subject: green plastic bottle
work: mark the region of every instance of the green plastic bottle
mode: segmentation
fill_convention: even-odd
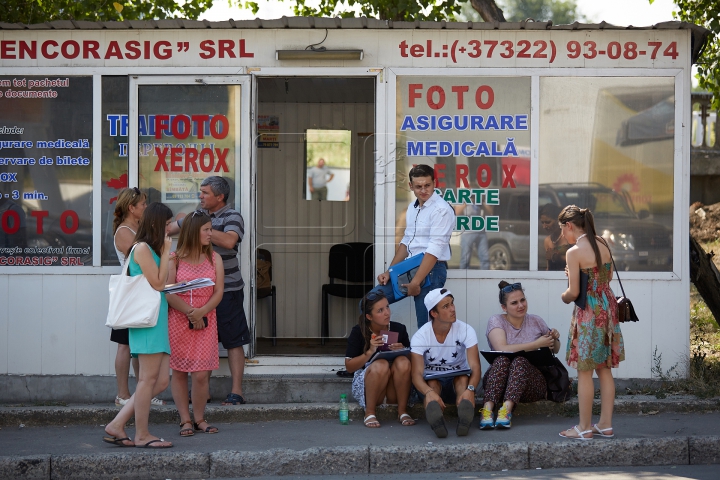
[[[349,410],[347,398],[346,394],[341,394],[340,398],[339,407],[339,417],[341,425],[349,425]]]

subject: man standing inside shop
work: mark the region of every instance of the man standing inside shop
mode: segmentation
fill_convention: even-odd
[[[334,175],[325,164],[325,160],[321,157],[318,161],[316,166],[310,169],[308,177],[308,184],[312,200],[327,200],[327,183],[333,180]]]
[[[212,176],[203,180],[200,187],[200,206],[211,218],[213,231],[212,238],[213,249],[223,260],[225,275],[224,295],[216,310],[219,340],[228,353],[228,361],[232,379],[232,388],[222,405],[245,404],[242,388],[245,362],[245,356],[243,346],[250,343],[250,334],[243,305],[244,299],[244,285],[237,256],[240,243],[244,235],[244,222],[240,213],[230,208],[227,202],[230,192],[230,185],[224,177]],[[182,225],[183,219],[177,219],[178,228]]]
[[[434,168],[421,164],[412,168],[409,173],[409,186],[417,199],[408,206],[406,214],[406,226],[403,238],[398,246],[390,267],[410,257],[424,253],[423,259],[417,271],[409,284],[403,285],[407,288],[408,296],[414,297],[418,329],[428,321],[428,313],[424,300],[429,291],[444,287],[447,274],[447,262],[452,257],[449,244],[455,221],[454,209],[435,192]],[[391,304],[404,298],[396,298],[390,283],[390,273],[386,271],[378,276],[379,284],[372,291],[382,291]],[[429,285],[421,287],[427,276],[430,280]]]

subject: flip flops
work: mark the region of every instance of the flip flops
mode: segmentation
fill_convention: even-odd
[[[162,438],[158,439],[152,440],[142,445],[136,445],[136,448],[144,448],[155,449],[170,448],[174,446],[172,444],[168,445],[153,445],[153,444],[161,442],[166,442]]]
[[[614,430],[613,429],[612,427],[601,429],[596,425],[598,424],[592,424],[592,427],[593,433],[598,435],[603,438],[610,438],[614,437],[614,433],[606,434],[605,432]]]
[[[369,428],[379,428],[381,425],[377,419],[375,415],[372,414],[367,416],[364,419],[364,425]]]
[[[415,421],[409,414],[405,413],[401,415],[400,415],[398,419],[400,422],[402,426],[410,426],[415,425]]]
[[[559,433],[559,437],[560,436],[567,439],[575,440],[588,441],[593,439],[593,431],[592,429],[584,431],[580,431],[577,425],[571,428],[577,433],[578,437],[571,437],[564,434],[564,431]]]
[[[426,408],[426,418],[432,429],[438,438],[447,438],[448,433],[440,404],[436,401],[430,401]]]
[[[137,446],[134,444],[130,445],[123,443],[127,441],[132,441],[129,437],[119,438],[118,438],[114,436],[106,436],[102,438],[104,442],[112,444],[121,447],[133,447]]]

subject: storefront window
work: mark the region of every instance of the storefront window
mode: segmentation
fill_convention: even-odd
[[[437,192],[454,207],[456,214],[455,231],[451,241],[452,259],[448,262],[450,268],[473,269],[508,269],[525,270],[529,269],[530,215],[529,203],[530,165],[530,77],[401,77],[397,80],[397,121],[396,242],[402,238],[408,204],[416,199],[408,187],[408,173],[414,164],[428,164],[435,170]]]
[[[634,271],[672,271],[673,183],[675,112],[674,78],[578,77],[545,77],[540,80],[539,213],[547,225],[539,237],[540,270],[553,266],[545,261],[554,255],[549,249],[560,250],[548,214],[571,204],[590,209],[594,213],[597,232],[609,243],[619,269]]]
[[[71,266],[92,265],[92,104],[92,77],[0,76],[0,266]]]
[[[102,178],[101,194],[102,222],[101,228],[102,240],[102,265],[119,265],[114,246],[113,224],[115,204],[120,190],[128,186],[128,105],[129,85],[128,76],[103,76],[102,81]]]
[[[236,123],[239,117],[235,105],[241,93],[240,85],[139,85],[139,187],[148,194],[148,203],[158,201],[167,204],[175,214],[192,212],[198,205],[200,186],[204,178],[215,175],[225,177],[231,185],[231,193],[228,204],[233,207],[235,203]]]

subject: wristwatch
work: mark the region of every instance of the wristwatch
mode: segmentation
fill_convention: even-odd
[[[475,386],[471,385],[468,385],[467,388],[467,390],[469,390],[473,392],[475,392]]]

